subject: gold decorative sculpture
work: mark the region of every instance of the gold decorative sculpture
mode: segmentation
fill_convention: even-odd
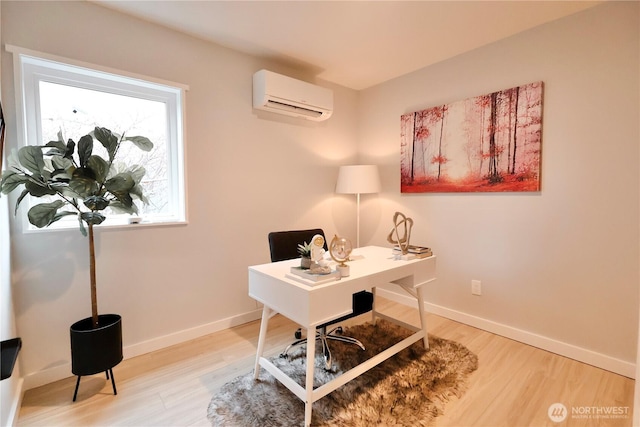
[[[350,269],[346,262],[349,261],[349,257],[353,249],[352,243],[348,239],[335,235],[329,246],[329,252],[332,259],[337,263],[336,270],[340,273],[341,277],[348,277],[350,274]]]
[[[413,224],[412,218],[407,218],[404,214],[400,212],[396,212],[393,217],[394,227],[389,234],[387,238],[388,242],[398,246],[400,249],[403,255],[406,255],[408,253],[411,231]],[[400,234],[398,230],[399,227],[404,227],[404,232],[401,238]],[[400,216],[402,219],[398,220]],[[395,240],[393,239],[395,234]]]

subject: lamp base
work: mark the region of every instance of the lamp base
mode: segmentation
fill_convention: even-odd
[[[337,265],[336,268],[336,270],[340,273],[341,277],[348,277],[350,274],[350,267],[347,265]]]

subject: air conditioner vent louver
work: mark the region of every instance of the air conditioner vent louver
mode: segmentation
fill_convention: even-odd
[[[297,115],[302,115],[307,116],[311,118],[317,118],[323,115],[321,112],[308,108],[300,107],[285,103],[273,100],[267,100],[267,106],[271,109],[275,109],[293,113]]]
[[[331,116],[333,109],[333,94],[331,90],[289,77],[271,72],[267,70],[260,70],[253,75],[253,108],[303,118],[315,121],[322,121],[327,119]]]

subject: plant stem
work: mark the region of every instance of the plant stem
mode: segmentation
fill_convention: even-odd
[[[94,328],[98,327],[97,295],[96,282],[95,259],[94,238],[93,227],[93,223],[89,222],[88,224],[89,232],[89,241],[90,263],[90,272],[91,294],[92,322]]]

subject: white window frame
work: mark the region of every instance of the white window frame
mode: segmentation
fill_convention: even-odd
[[[130,216],[125,214],[109,216],[99,227],[123,226],[135,222],[137,226],[187,224],[186,168],[184,127],[185,115],[185,96],[188,86],[133,74],[13,46],[6,44],[5,49],[13,54],[18,147],[29,145],[27,141],[38,141],[37,145],[44,144],[42,134],[40,113],[39,82],[43,81],[74,86],[82,88],[135,97],[162,102],[167,105],[168,164],[169,184],[169,215],[152,215],[141,217],[141,222],[132,221]],[[66,217],[40,230],[28,222],[27,215],[22,215],[22,230],[26,232],[61,229],[78,228],[78,222],[76,217]],[[25,199],[19,209],[29,208],[29,202]]]

